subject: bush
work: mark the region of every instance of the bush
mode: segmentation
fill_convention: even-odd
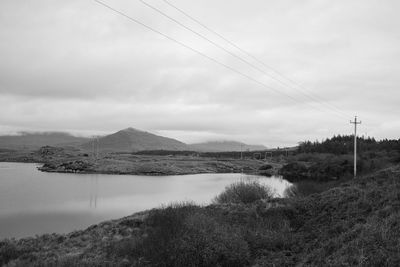
[[[303,197],[324,192],[325,191],[337,186],[343,181],[341,180],[325,182],[320,182],[309,180],[304,180],[295,183],[291,186],[286,189],[284,193],[285,198],[286,197]]]
[[[7,240],[5,240],[0,242],[0,265],[2,266],[6,264],[11,260],[18,258],[19,254],[19,252],[15,244],[14,244]]]
[[[136,243],[133,251],[135,255],[141,257],[143,256],[152,263],[157,262],[165,262],[170,259],[174,249],[174,245],[181,234],[184,227],[184,222],[188,216],[194,213],[201,208],[190,202],[181,202],[183,203],[172,204],[164,208],[152,210],[146,220],[147,232],[147,236]]]
[[[259,170],[269,170],[273,168],[273,166],[269,164],[266,164],[261,166],[260,165]]]
[[[119,258],[127,257],[132,262],[136,262],[142,258],[142,264],[147,264],[150,266],[243,266],[249,263],[249,252],[247,243],[239,230],[227,224],[221,223],[211,216],[205,214],[201,208],[191,203],[180,203],[151,211],[145,223],[147,234],[143,236],[135,242],[128,240],[112,245],[110,256],[115,255]]]
[[[229,203],[241,203],[245,204],[252,203],[258,200],[265,199],[269,199],[273,197],[273,193],[271,189],[265,185],[262,185],[259,181],[255,180],[243,180],[232,184],[226,187],[224,191],[214,198],[214,202],[218,204]]]
[[[179,203],[174,203],[164,207],[160,209],[155,209],[151,211],[146,221],[148,225],[153,227],[162,229],[165,232],[175,232],[183,223],[186,217],[191,214],[200,209],[200,207],[196,205],[192,202],[181,202]]]
[[[213,218],[205,214],[197,213],[187,218],[185,225],[185,230],[182,235],[177,241],[175,245],[174,252],[170,256],[171,262],[171,266],[239,266],[247,266],[250,259],[249,249],[247,244],[239,230],[227,225],[219,223]]]

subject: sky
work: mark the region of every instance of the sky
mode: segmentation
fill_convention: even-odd
[[[148,29],[92,0],[72,0],[68,1],[46,0],[25,1],[1,0],[0,6],[0,134],[12,134],[21,131],[66,131],[79,135],[108,134],[130,126],[190,143],[215,140],[234,140],[271,147],[294,145],[303,140],[321,140],[336,134],[353,134],[353,126],[350,122],[356,114],[363,123],[358,127],[358,134],[382,138],[400,138],[400,15],[400,0],[350,0],[342,1],[320,0],[190,0],[143,0],[192,30],[188,30],[137,0],[100,0],[106,4],[158,31],[164,36]],[[167,3],[176,6],[231,42],[235,47],[182,14]],[[183,46],[165,37],[179,41]]]

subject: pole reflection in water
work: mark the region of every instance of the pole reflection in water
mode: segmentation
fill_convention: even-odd
[[[90,196],[89,207],[92,208],[96,209],[97,208],[98,190],[98,177],[96,176],[92,177],[90,177]]]
[[[136,212],[159,207],[164,204],[191,200],[198,204],[207,204],[228,185],[244,179],[257,179],[275,189],[281,196],[290,183],[277,177],[265,178],[267,177],[251,176],[241,173],[156,176],[148,176],[57,173],[47,173],[37,171],[38,164],[18,163],[0,163],[0,238],[11,237],[21,237],[52,232],[59,233],[65,233],[86,227],[107,220],[124,217]]]

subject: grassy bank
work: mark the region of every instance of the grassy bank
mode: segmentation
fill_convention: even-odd
[[[141,175],[176,175],[206,173],[244,173],[251,174],[272,175],[277,173],[282,164],[274,163],[267,165],[269,169],[265,169],[266,163],[262,160],[248,158],[247,159],[218,157],[211,157],[179,154],[155,155],[147,155],[127,153],[100,153],[96,159],[92,156],[76,148],[66,148],[46,146],[34,151],[24,150],[0,150],[0,161],[13,162],[29,162],[44,163],[40,170],[47,172],[80,173],[122,174]]]
[[[213,204],[203,207],[188,203],[176,204],[93,226],[85,230],[63,235],[45,235],[40,237],[17,240],[5,240],[0,243],[0,262],[12,266],[69,266],[73,265],[94,266],[109,264],[115,266],[312,266],[400,266],[400,166],[396,165],[346,182],[324,192],[304,197],[299,195],[285,199],[271,199],[268,190],[255,185],[243,186],[237,184],[228,188],[215,199]]]
[[[211,173],[240,173],[257,174],[259,170],[265,163],[258,160],[223,159],[207,158],[200,158],[185,156],[167,157],[169,156],[139,156],[127,154],[120,154],[114,155],[110,154],[95,161],[90,159],[80,158],[55,160],[47,161],[40,170],[48,172],[63,172],[86,173],[119,174],[144,175],[179,175],[188,174]]]

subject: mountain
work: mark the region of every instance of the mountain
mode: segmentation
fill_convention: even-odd
[[[68,133],[60,132],[49,132],[35,133],[23,132],[17,135],[12,135],[0,136],[0,148],[9,149],[36,149],[46,145],[53,146],[72,146],[79,145],[89,140],[89,138],[81,137],[77,137],[72,135]]]
[[[132,128],[128,128],[112,134],[98,138],[99,151],[120,152],[133,152],[145,150],[187,150],[205,152],[244,151],[264,150],[267,147],[260,145],[250,145],[234,141],[215,141],[188,145],[175,139],[160,136],[150,133]],[[71,146],[80,147],[90,152],[93,148],[93,142],[91,138],[81,137],[77,137],[65,132],[51,132],[33,133],[23,132],[17,135],[0,136],[0,148],[7,149],[37,149],[43,146]]]
[[[191,150],[205,152],[215,152],[236,151],[250,151],[263,150],[267,149],[265,146],[261,145],[250,145],[243,143],[235,141],[212,141],[210,142],[199,143],[188,145],[190,149]]]
[[[100,151],[127,152],[132,152],[146,150],[188,150],[187,145],[181,142],[171,138],[162,137],[148,132],[142,131],[132,128],[126,128],[128,129],[121,130],[113,134],[108,135],[98,139],[98,146]],[[90,141],[83,144],[83,148],[87,150],[91,150],[94,142]]]

